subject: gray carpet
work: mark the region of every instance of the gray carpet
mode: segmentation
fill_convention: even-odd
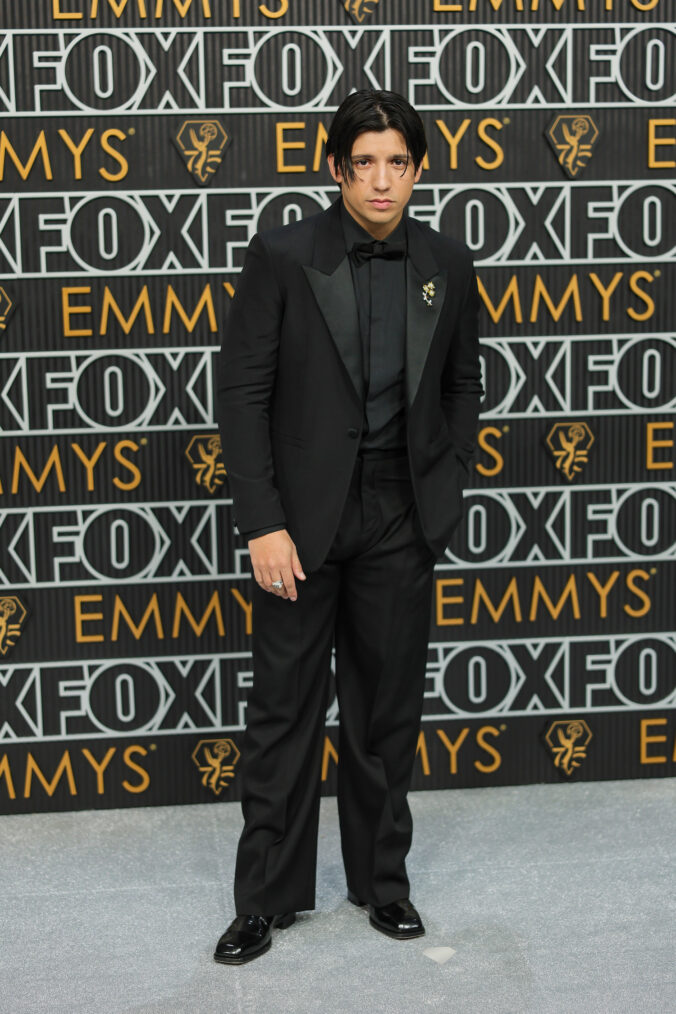
[[[354,1011],[417,1014],[421,1012],[600,1012],[676,1012],[675,882],[676,779],[427,792],[410,795],[416,830],[409,865],[413,897],[427,925],[427,936],[408,942],[393,941],[369,928],[367,914],[345,901],[335,799],[322,800],[317,909],[286,930],[275,930],[271,951],[241,968],[214,964],[212,946],[233,915],[231,885],[234,853],[241,823],[239,804],[158,808],[0,818],[0,904],[1,908],[0,1005],[3,1014],[102,1014],[131,1011],[146,1014],[262,1014]]]

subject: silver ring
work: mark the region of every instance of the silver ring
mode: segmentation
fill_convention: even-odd
[[[272,587],[276,589],[281,589],[283,586],[283,581],[281,580],[277,580],[279,581],[272,582]]]

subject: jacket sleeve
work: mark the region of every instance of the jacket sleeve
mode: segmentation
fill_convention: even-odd
[[[479,356],[478,326],[479,298],[476,275],[472,266],[469,273],[469,278],[443,370],[441,389],[442,407],[446,419],[450,437],[461,463],[467,468],[475,448],[480,402],[484,392],[481,377],[481,368]]]
[[[286,519],[275,480],[269,427],[270,405],[275,381],[283,306],[283,300],[270,254],[261,237],[256,235],[251,240],[227,320],[217,369],[216,414],[221,436],[222,454],[234,502],[234,512],[240,532],[275,526],[286,527]]]
[[[286,526],[280,525],[273,525],[251,531],[241,532],[240,530],[240,535],[247,541],[281,530]]]

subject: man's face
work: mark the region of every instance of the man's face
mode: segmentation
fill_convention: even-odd
[[[352,147],[351,159],[356,178],[349,182],[335,165],[332,155],[327,158],[332,177],[341,185],[342,198],[347,209],[361,226],[377,239],[383,239],[393,231],[400,221],[413,189],[422,172],[422,164],[416,172],[407,149],[406,143],[400,132],[390,129],[380,132],[367,132],[359,135]]]

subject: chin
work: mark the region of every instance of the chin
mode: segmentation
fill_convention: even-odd
[[[392,220],[396,217],[396,211],[391,208],[380,211],[370,208],[364,217],[375,223],[386,223]]]

